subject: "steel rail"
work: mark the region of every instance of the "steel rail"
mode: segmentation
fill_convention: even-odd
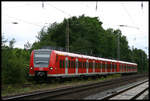
[[[126,81],[132,79],[131,81],[136,79],[134,78],[139,78],[144,76],[142,75],[134,75],[132,76],[128,76],[126,77],[113,79],[99,82],[97,83],[84,84],[76,86],[71,86],[67,87],[59,88],[52,90],[48,91],[50,90],[44,91],[36,92],[28,94],[18,95],[14,96],[4,97],[1,99],[6,100],[14,100],[29,99],[41,99],[52,98],[56,98],[63,95],[70,94],[77,92],[83,91],[86,90],[95,88],[99,87],[103,87],[108,86],[112,84],[116,84],[117,82],[121,82]]]
[[[150,80],[145,80],[135,85],[133,85],[130,87],[125,88],[120,90],[116,92],[105,96],[100,98],[97,99],[99,100],[107,100],[111,99],[116,96],[121,95],[121,94],[130,90],[136,87],[138,87],[138,86],[143,84],[149,81]],[[137,94],[132,96],[133,97],[129,100],[135,99],[145,92],[147,89],[148,91],[148,87],[146,87],[146,88]],[[122,99],[121,97],[120,99]]]

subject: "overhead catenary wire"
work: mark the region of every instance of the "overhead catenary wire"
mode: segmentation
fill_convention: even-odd
[[[127,9],[124,4],[125,3],[121,3],[124,10],[127,14],[130,19],[135,26],[135,23],[132,17]]]
[[[22,19],[14,17],[7,15],[6,14],[7,17],[15,19],[21,21],[25,23],[31,24],[39,27],[43,27],[42,26],[28,21],[26,21]]]
[[[47,3],[46,5],[49,5],[59,11],[63,13],[64,14],[68,15],[70,18],[71,16],[72,15],[63,10],[54,6],[51,4]]]

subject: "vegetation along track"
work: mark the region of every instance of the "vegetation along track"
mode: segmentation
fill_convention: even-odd
[[[84,84],[78,86],[74,86],[59,88],[53,90],[47,91],[42,91],[34,93],[29,93],[29,94],[14,96],[4,97],[1,99],[5,100],[12,99],[18,100],[27,99],[33,100],[36,99],[81,99],[87,96],[93,94],[91,93],[96,93],[102,91],[103,91],[110,88],[116,88],[114,87],[119,86],[127,84],[133,82],[135,82],[144,77],[146,76],[144,75],[130,75],[132,76],[128,76],[120,78],[113,79],[100,82],[96,83]]]

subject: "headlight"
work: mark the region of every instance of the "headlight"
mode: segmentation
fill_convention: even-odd
[[[33,69],[33,67],[30,68]]]
[[[51,70],[54,68],[50,67],[50,71]]]

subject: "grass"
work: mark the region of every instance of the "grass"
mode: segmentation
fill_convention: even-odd
[[[46,83],[36,84],[32,82],[27,81],[26,83],[29,84],[27,83],[31,84],[31,86],[25,87],[23,87],[23,84],[16,84],[4,85],[2,89],[0,90],[2,91],[1,96],[13,95],[21,93],[25,93],[30,92],[37,90],[41,90],[52,89],[60,87],[75,85],[77,85],[91,83],[102,81],[107,80],[114,78],[117,78],[122,76],[119,74],[113,74],[111,75],[110,75],[106,77],[102,76],[99,78],[95,78],[89,77],[89,78],[85,80],[86,79],[74,79],[70,81],[61,82],[61,83],[57,81],[52,83]]]

